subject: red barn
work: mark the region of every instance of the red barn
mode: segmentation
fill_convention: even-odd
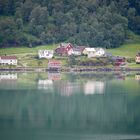
[[[51,70],[59,70],[61,67],[61,62],[57,60],[50,60],[48,63],[48,69]]]
[[[62,56],[68,56],[72,54],[73,50],[73,45],[70,43],[62,43],[55,49],[55,53]]]
[[[113,58],[114,62],[114,65],[117,66],[125,65],[126,64],[125,60],[126,61],[124,57],[120,57],[118,56]]]

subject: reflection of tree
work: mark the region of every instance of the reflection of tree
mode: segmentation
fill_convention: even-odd
[[[80,129],[78,128],[98,130],[115,131],[121,131],[121,132],[129,130],[129,126],[132,126],[133,130],[137,130],[140,126],[140,122],[139,118],[140,114],[140,109],[136,106],[140,106],[139,97],[132,97],[128,95],[120,94],[113,94],[111,93],[104,96],[95,95],[89,96],[84,96],[84,94],[75,94],[72,96],[66,97],[59,94],[50,94],[38,93],[38,91],[34,90],[29,91],[25,90],[19,91],[11,91],[10,95],[8,91],[4,91],[0,96],[0,118],[6,123],[10,118],[14,122],[10,125],[15,125],[32,127],[61,128],[75,128]]]

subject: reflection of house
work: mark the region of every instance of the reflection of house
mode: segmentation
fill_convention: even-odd
[[[17,74],[0,74],[0,80],[17,80]]]
[[[105,87],[104,82],[98,81],[87,81],[87,83],[85,83],[84,90],[84,91],[86,95],[93,94],[103,94],[104,93],[104,89]]]
[[[61,67],[61,62],[57,60],[49,60],[48,65],[48,69],[59,70]]]
[[[45,79],[47,80],[39,80],[38,83],[38,89],[50,89],[52,87],[53,83],[53,81],[51,80]]]
[[[136,63],[139,64],[140,64],[140,53],[138,53],[135,58]]]
[[[15,56],[0,56],[0,64],[6,65],[4,64],[13,65],[17,65],[17,57]]]
[[[68,56],[72,54],[73,50],[73,45],[70,43],[62,43],[59,45],[60,46],[55,49],[55,53],[62,56]]]
[[[51,80],[56,81],[57,80],[61,80],[61,74],[59,73],[50,73],[49,71],[48,75],[48,79]]]
[[[101,57],[105,56],[105,50],[101,48],[85,48],[83,52],[83,54],[88,56],[88,58],[97,57]]]
[[[39,50],[38,52],[39,58],[44,58],[51,59],[53,56],[53,52],[54,54],[53,50]]]
[[[140,81],[140,74],[136,74],[135,77],[136,80]]]
[[[17,88],[17,74],[9,74],[3,73],[5,74],[0,74],[0,88],[9,89]]]

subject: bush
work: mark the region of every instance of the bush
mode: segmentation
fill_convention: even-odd
[[[135,58],[128,58],[125,60],[129,63],[134,63],[135,62]]]

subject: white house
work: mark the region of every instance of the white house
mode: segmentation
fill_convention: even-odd
[[[97,57],[101,57],[106,55],[104,54],[106,53],[104,49],[102,48],[96,48],[95,56]]]
[[[38,52],[39,58],[44,58],[51,59],[53,57],[54,53],[54,51],[52,50],[39,50]]]
[[[15,56],[0,56],[0,64],[7,65],[7,64],[10,65],[17,65],[17,57]]]
[[[104,56],[106,52],[105,51],[103,48],[85,48],[83,52],[83,54],[88,56],[88,58],[96,57],[100,57]]]

